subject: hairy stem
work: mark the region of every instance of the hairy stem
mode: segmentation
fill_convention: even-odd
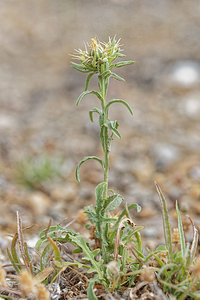
[[[106,127],[108,119],[108,115],[106,109],[106,101],[108,82],[108,78],[103,75],[107,70],[107,63],[103,63],[105,64],[102,64],[101,72],[100,76],[101,84],[99,84],[101,94],[103,99],[102,104],[103,120],[103,124],[104,124],[102,129],[103,141],[102,145],[104,152],[104,161],[105,165],[104,170],[104,182],[106,183],[104,191],[104,199],[108,198],[107,197],[108,186],[108,182],[109,162],[109,141],[108,128]]]
[[[103,100],[102,103],[103,121],[103,125],[101,128],[101,140],[104,153],[104,177],[105,187],[103,192],[103,196],[104,202],[107,198],[108,190],[108,182],[109,162],[109,148],[110,146],[108,129],[107,125],[108,121],[108,114],[106,108],[106,100],[108,84],[108,78],[106,78],[103,74],[106,70],[107,72],[107,67],[106,63],[102,65],[101,72],[99,78],[99,84],[100,92],[102,96]],[[100,225],[101,229],[101,235],[102,251],[102,255],[105,262],[107,262],[109,258],[108,259],[107,250],[107,238],[108,224],[102,224]],[[104,203],[103,204],[102,206],[104,207]]]

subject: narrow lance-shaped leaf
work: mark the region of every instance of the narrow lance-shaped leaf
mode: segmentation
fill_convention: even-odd
[[[91,280],[90,278],[89,284],[87,290],[87,295],[89,300],[98,300],[98,299],[95,294],[94,291],[94,285],[96,280],[93,278]]]
[[[14,260],[12,255],[11,254],[8,248],[7,249],[7,253],[10,260],[13,266],[17,273],[19,273],[21,268],[21,265],[19,269],[19,266],[17,266]]]
[[[99,109],[95,107],[96,108],[94,108],[89,111],[89,116],[92,123],[93,121],[93,113],[95,112],[99,114],[100,116],[102,113],[103,112]]]
[[[95,190],[96,204],[96,210],[97,214],[99,214],[101,209],[103,205],[103,194],[106,184],[105,182],[100,182],[102,183],[98,184]]]
[[[97,96],[99,100],[100,99],[102,102],[103,100],[103,99],[99,92],[95,91],[91,90],[93,91],[86,91],[82,92],[80,96],[78,98],[76,103],[78,106],[84,96],[89,94],[93,94]]]
[[[117,129],[118,125],[117,121],[109,121],[108,124],[109,129],[120,139],[121,139],[121,136],[118,130]]]
[[[76,178],[78,182],[80,182],[79,171],[82,164],[88,160],[92,159],[97,160],[101,165],[103,169],[104,167],[104,162],[99,158],[95,156],[88,156],[86,157],[80,161],[76,169]]]
[[[181,247],[181,251],[183,259],[187,258],[186,257],[186,253],[185,240],[183,228],[182,222],[180,214],[178,207],[178,204],[176,200],[176,210],[178,222],[178,228],[180,237]]]
[[[131,108],[127,102],[121,99],[114,99],[110,101],[109,102],[106,106],[105,109],[108,110],[109,106],[113,104],[114,103],[120,103],[126,106],[131,114],[132,116],[133,114],[133,112]]]
[[[18,238],[18,234],[16,233],[13,238],[12,240],[11,247],[11,251],[12,257],[15,263],[17,264],[21,264],[20,259],[18,257],[16,249],[16,245]],[[18,266],[20,267],[16,267],[20,269],[22,267]]]
[[[123,81],[125,81],[124,78],[121,77],[115,73],[111,72],[110,74],[112,74],[110,76],[117,80],[125,82]]]
[[[58,247],[53,240],[49,237],[47,237],[47,238],[51,245],[53,249],[54,253],[54,257],[56,261],[61,262],[62,262],[61,255],[61,253]]]
[[[71,63],[72,67],[78,71],[83,73],[87,73],[91,71],[85,70],[87,69],[83,66],[79,64],[72,62]]]
[[[52,256],[53,250],[51,244],[49,243],[44,249],[42,253],[40,261],[41,271],[45,269],[46,268],[49,261],[51,254]]]
[[[134,61],[123,61],[121,62],[115,63],[114,66],[115,67],[119,68],[124,66],[133,64],[136,62]]]
[[[168,210],[167,212],[166,202],[161,190],[158,184],[155,181],[155,184],[160,200],[162,208],[163,222],[164,231],[166,247],[168,251],[168,255],[171,262],[172,262],[173,258],[172,244],[171,237],[171,231],[169,221]]]
[[[87,77],[85,87],[85,91],[89,90],[88,89],[89,84],[91,77],[96,73],[94,72],[95,73],[90,73]]]
[[[125,57],[127,55],[120,53],[118,53],[118,57]]]

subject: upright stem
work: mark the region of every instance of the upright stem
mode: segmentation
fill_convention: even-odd
[[[108,122],[108,114],[105,108],[106,108],[106,101],[108,82],[108,78],[106,78],[103,74],[106,70],[106,65],[102,64],[102,66],[99,78],[99,84],[100,92],[102,96],[103,99],[102,104],[103,122],[103,126],[101,128],[101,140],[104,153],[104,177],[105,187],[103,192],[103,196],[104,202],[102,203],[102,207],[104,207],[104,203],[107,198],[108,188],[108,181],[109,161],[109,141],[108,128],[106,125]],[[108,224],[102,223],[100,226],[102,249],[102,256],[104,260],[106,263],[109,261],[109,257],[107,249],[107,240]]]
[[[108,180],[109,162],[109,152],[108,137],[109,139],[108,132],[108,128],[105,126],[103,126],[103,142],[102,144],[104,152],[104,164],[105,162],[104,171],[104,181],[106,184],[105,183],[104,196],[103,194],[105,200],[107,198],[108,184]],[[104,76],[103,75],[104,72],[107,71],[107,64],[105,63],[106,64],[102,64],[101,71],[101,76],[100,74],[101,79],[100,90],[103,100],[102,103],[103,119],[103,123],[106,124],[107,124],[108,117],[107,113],[105,109],[106,105],[106,101],[107,89],[108,83],[107,85],[108,78]]]

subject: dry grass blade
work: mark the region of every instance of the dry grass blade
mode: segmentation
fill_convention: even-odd
[[[188,265],[190,265],[194,260],[195,254],[197,250],[198,242],[198,231],[194,224],[193,220],[189,217],[188,217],[193,227],[193,239],[190,251],[190,253]]]
[[[128,218],[124,218],[119,224],[116,235],[116,239],[114,253],[114,260],[117,261],[118,255],[118,250],[120,243],[120,231],[125,227],[124,223],[127,222],[130,226],[135,227],[136,225],[132,220]]]
[[[47,268],[46,268],[40,272],[35,276],[35,279],[39,282],[43,282],[53,271],[54,273],[54,269],[53,267],[49,267]]]
[[[28,271],[30,271],[28,258],[27,257],[25,253],[24,244],[23,234],[22,225],[21,217],[18,211],[16,212],[17,220],[17,226],[18,240],[19,248],[21,255],[22,258],[25,266]]]

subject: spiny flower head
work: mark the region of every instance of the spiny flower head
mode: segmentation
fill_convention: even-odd
[[[102,64],[107,64],[109,70],[114,60],[118,57],[124,57],[125,55],[121,53],[121,51],[119,43],[120,39],[117,42],[115,38],[111,39],[110,37],[108,43],[100,42],[95,38],[91,38],[91,42],[88,46],[88,48],[85,44],[85,50],[81,50],[81,49],[76,50],[77,54],[72,56],[74,57],[74,58],[79,60],[81,63],[79,70],[84,72],[84,70],[89,72],[91,71],[96,72],[94,71],[99,72]]]

